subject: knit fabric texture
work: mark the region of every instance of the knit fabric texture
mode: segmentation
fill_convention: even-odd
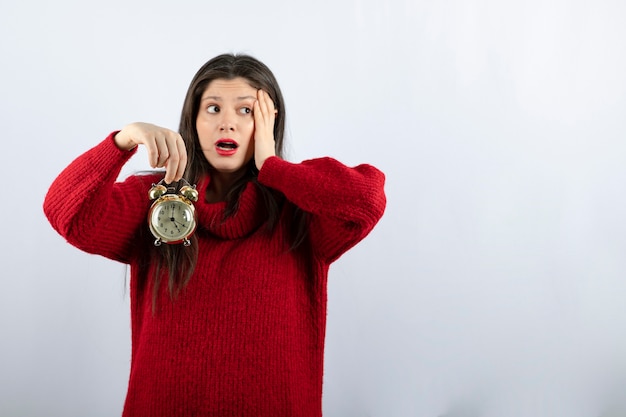
[[[329,157],[293,163],[274,157],[267,159],[258,175],[259,182],[282,193],[287,200],[310,214],[307,250],[290,251],[287,237],[291,225],[290,211],[284,210],[277,226],[269,233],[256,184],[248,183],[235,215],[223,221],[224,203],[207,203],[204,198],[209,178],[198,183],[199,199],[197,203],[199,259],[189,283],[175,300],[171,298],[165,279],[161,284],[154,309],[150,282],[154,269],[150,266],[145,277],[140,272],[140,249],[146,245],[138,239],[153,239],[147,231],[148,191],[163,175],[133,175],[120,182],[116,181],[123,166],[134,153],[120,150],[115,146],[112,135],[73,161],[51,185],[44,203],[44,210],[51,224],[69,243],[86,252],[100,255],[130,265],[132,353],[128,390],[123,412],[124,417],[234,416],[275,417],[287,416],[318,417],[322,415],[322,382],[327,303],[327,278],[329,265],[368,234],[379,220],[385,208],[384,175],[370,164],[350,168]]]

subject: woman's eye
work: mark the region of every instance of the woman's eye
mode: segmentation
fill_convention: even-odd
[[[247,107],[244,107],[239,110],[239,112],[242,114],[250,114],[252,111],[253,110]]]
[[[207,112],[210,113],[218,113],[219,111],[219,107],[216,105],[210,105],[209,107],[208,105]]]

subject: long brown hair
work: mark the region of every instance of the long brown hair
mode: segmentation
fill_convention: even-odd
[[[205,157],[200,146],[196,125],[202,95],[212,81],[218,79],[230,80],[239,77],[244,78],[253,88],[262,89],[269,94],[277,110],[274,128],[275,152],[278,157],[283,157],[283,150],[286,112],[283,97],[278,84],[271,70],[263,63],[248,55],[222,54],[206,62],[194,76],[187,91],[180,120],[179,131],[185,142],[188,160],[184,178],[192,184],[197,184],[200,179],[210,174],[213,168]],[[155,262],[156,268],[153,285],[153,308],[154,308],[162,275],[167,272],[169,294],[173,299],[185,287],[192,275],[198,258],[198,248],[197,235],[191,238],[191,245],[187,247],[180,245],[161,245],[150,250],[148,262]],[[258,171],[253,158],[248,164],[245,175],[235,183],[226,195],[226,203],[225,218],[236,214],[240,196],[248,182],[253,182],[260,192],[268,215],[266,224],[269,231],[273,230],[278,223],[283,204],[291,204],[279,192],[264,186],[257,181]],[[294,250],[303,245],[307,237],[307,217],[305,212],[294,206],[291,206],[289,247]]]

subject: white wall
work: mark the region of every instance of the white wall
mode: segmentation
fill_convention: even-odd
[[[625,3],[608,0],[463,1],[363,0],[298,3],[278,0],[226,2],[156,0],[91,2],[38,0],[0,3],[0,105],[3,195],[0,288],[0,416],[119,416],[126,389],[130,351],[125,267],[72,249],[49,226],[40,209],[47,187],[64,166],[111,131],[139,119],[176,129],[184,92],[194,72],[209,58],[224,51],[249,52],[267,63],[279,77],[287,102],[291,160],[331,154],[349,164],[371,162],[387,173],[388,212],[372,235],[331,268],[324,404],[325,416],[441,416],[465,401],[478,408],[478,415],[500,417],[596,416],[626,391],[626,193],[626,98]],[[141,153],[132,160],[125,172],[149,167]]]

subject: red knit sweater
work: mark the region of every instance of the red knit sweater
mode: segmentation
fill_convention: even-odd
[[[259,182],[283,193],[287,199],[311,215],[309,230],[310,248],[306,253],[289,251],[286,235],[290,220],[283,218],[273,233],[268,233],[259,209],[259,196],[254,185],[249,183],[241,198],[237,213],[221,224],[224,203],[205,203],[206,182],[200,184],[197,204],[199,257],[195,271],[184,291],[174,300],[170,299],[166,284],[161,285],[154,312],[152,308],[152,294],[139,272],[137,250],[139,236],[153,240],[138,230],[147,228],[148,190],[157,177],[132,176],[122,182],[115,182],[122,167],[134,152],[119,151],[111,136],[76,159],[54,181],[45,199],[44,210],[52,226],[71,244],[85,251],[131,265],[132,360],[124,416],[178,417],[189,416],[321,417],[323,355],[326,319],[328,265],[367,235],[382,215],[385,207],[384,175],[369,164],[349,168],[330,158],[315,159],[296,164],[274,157],[267,159],[259,173]]]

